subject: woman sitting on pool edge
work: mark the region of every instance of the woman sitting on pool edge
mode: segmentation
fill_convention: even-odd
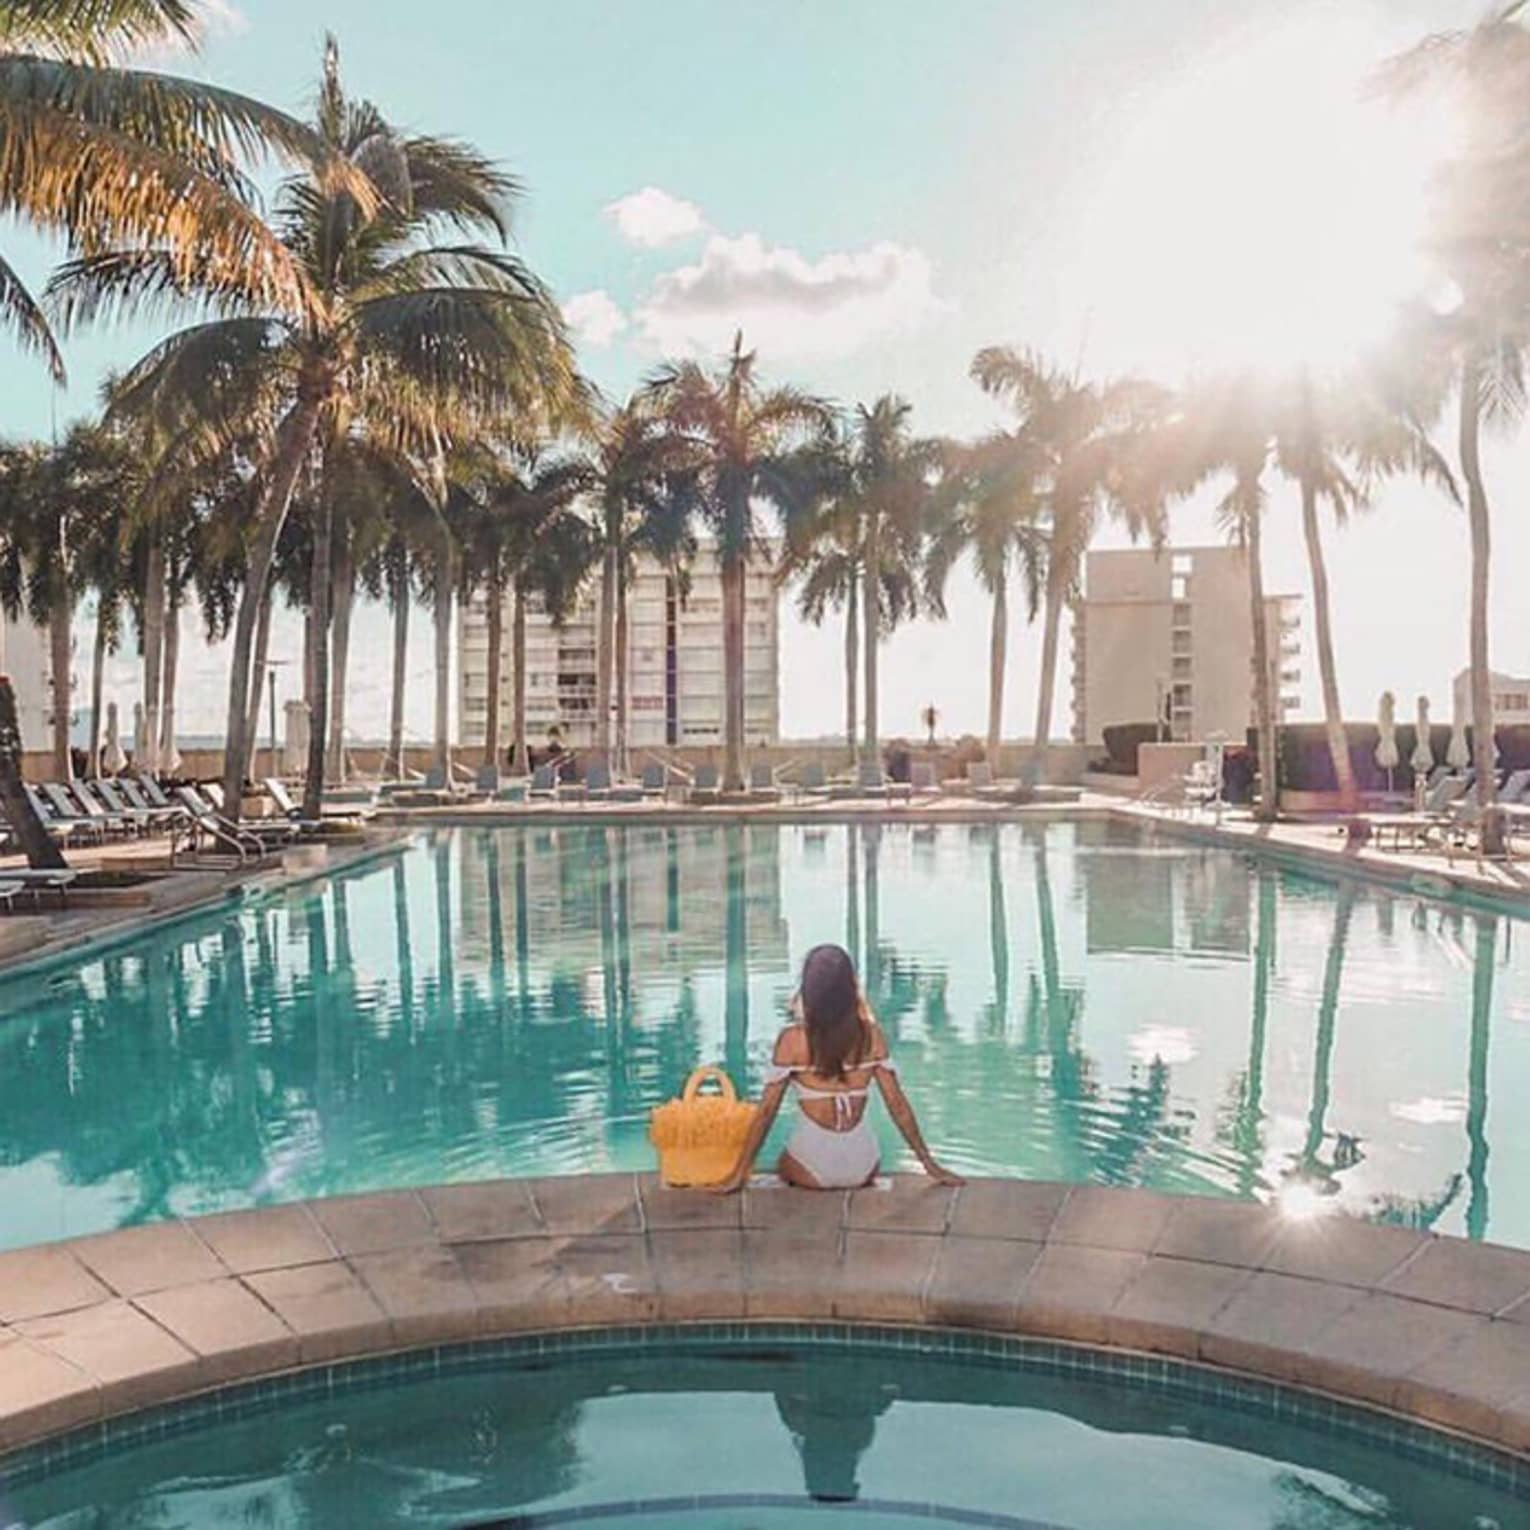
[[[923,1139],[914,1111],[901,1087],[884,1035],[864,1001],[850,956],[839,945],[817,945],[805,958],[799,990],[792,1007],[797,1020],[779,1033],[761,1103],[731,1174],[711,1189],[718,1193],[736,1192],[748,1182],[755,1158],[774,1123],[789,1084],[797,1090],[800,1120],[778,1162],[777,1172],[786,1183],[804,1189],[848,1189],[870,1184],[879,1170],[879,1147],[866,1119],[871,1082],[874,1078],[891,1116],[927,1174],[941,1184],[958,1185],[963,1181],[935,1161]]]

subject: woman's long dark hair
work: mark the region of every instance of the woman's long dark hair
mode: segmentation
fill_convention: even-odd
[[[799,990],[800,1010],[808,1044],[811,1069],[818,1076],[840,1081],[861,1062],[867,1049],[869,1034],[863,1000],[852,960],[843,947],[825,943],[810,950],[804,961]]]

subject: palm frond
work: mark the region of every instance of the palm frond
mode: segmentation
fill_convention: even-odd
[[[61,384],[67,380],[64,362],[44,313],[9,263],[0,258],[0,317],[10,328],[16,339],[26,348],[42,355],[55,382]]]

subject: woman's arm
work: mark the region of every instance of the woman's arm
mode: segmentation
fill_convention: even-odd
[[[890,1115],[927,1174],[937,1182],[946,1185],[958,1186],[964,1183],[963,1179],[936,1162],[925,1143],[913,1108],[902,1088],[895,1072],[886,1067],[876,1067],[875,1075],[879,1088]]]
[[[717,1184],[707,1187],[712,1193],[723,1194],[733,1193],[743,1188],[748,1181],[754,1161],[773,1125],[786,1091],[788,1079],[782,1078],[766,1086],[756,1113],[733,1168],[727,1178]]]

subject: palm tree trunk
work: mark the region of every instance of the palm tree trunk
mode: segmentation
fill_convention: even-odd
[[[864,639],[863,763],[868,766],[876,765],[878,758],[878,683],[880,583],[878,576],[880,561],[878,516],[872,511],[867,529],[865,563],[865,585],[862,612]]]
[[[92,661],[90,717],[87,753],[87,775],[93,778],[101,774],[101,732],[103,716],[104,667],[107,643],[107,598],[102,594],[98,598]]]
[[[527,627],[524,591],[517,582],[513,596],[512,630],[513,692],[513,771],[524,776],[530,773],[529,757],[526,734],[526,677],[525,672]]]
[[[1329,589],[1317,507],[1316,485],[1309,477],[1303,477],[1301,484],[1303,527],[1313,592],[1319,667],[1323,697],[1326,732],[1342,810],[1351,813],[1357,805],[1356,787],[1340,702],[1332,637]]]
[[[336,540],[332,586],[333,600],[331,647],[328,749],[328,776],[333,781],[343,783],[346,775],[346,750],[345,745],[349,644],[355,588],[355,568],[351,529],[348,524]]]
[[[502,581],[496,569],[489,577],[487,592],[487,639],[488,643],[486,712],[482,762],[487,767],[497,767],[499,759],[500,712],[500,694],[502,685],[504,592]]]
[[[723,790],[730,792],[743,791],[743,756],[745,668],[744,623],[745,601],[745,567],[742,554],[724,551],[721,571],[724,654],[724,753]]]
[[[990,772],[995,778],[999,775],[1003,709],[1007,656],[1007,578],[1001,569],[993,590],[990,646],[988,716],[986,755]]]
[[[252,680],[247,717],[247,736],[252,771],[258,755],[259,727],[262,703],[268,688],[268,658],[272,618],[273,592],[268,588],[261,599],[255,636]],[[280,768],[273,749],[269,767],[274,775]]]
[[[855,761],[857,751],[858,721],[857,691],[859,662],[859,576],[852,570],[846,598],[845,643],[846,687],[845,693],[846,711],[845,740],[851,763]]]
[[[324,396],[322,389],[305,386],[280,426],[277,446],[255,514],[256,532],[234,630],[226,727],[223,781],[225,797],[231,811],[237,811],[246,776],[250,736],[246,729],[251,683],[250,659],[257,614],[269,579],[276,546],[290,504],[299,471],[313,441]]]
[[[0,805],[32,869],[68,869],[64,856],[45,828],[25,790],[23,770],[24,742],[21,737],[14,688],[8,676],[0,675]]]
[[[162,668],[166,595],[165,552],[158,525],[150,528],[150,543],[148,548],[143,607],[143,657],[144,759],[134,761],[135,769],[157,776],[162,687]]]
[[[1034,741],[1034,753],[1029,775],[1038,782],[1046,778],[1050,738],[1050,729],[1054,703],[1061,614],[1064,594],[1069,582],[1063,569],[1055,565],[1048,572],[1045,592],[1043,638],[1037,714]]]
[[[180,637],[179,631],[180,601],[173,589],[167,593],[161,688],[162,700],[158,754],[157,763],[162,771],[170,757],[175,734],[175,707],[178,673]]]
[[[615,636],[614,646],[616,735],[615,744],[617,773],[624,777],[629,773],[628,736],[628,662],[629,632],[627,603],[628,583],[626,569],[620,566],[617,570]]]
[[[321,485],[316,519],[310,576],[310,619],[312,626],[313,693],[302,815],[310,821],[317,821],[321,813],[327,751],[326,747],[329,714],[330,670],[329,636],[332,596],[332,555],[334,531],[334,511],[330,496]]]
[[[614,633],[616,618],[616,590],[618,579],[618,551],[612,525],[608,516],[605,532],[606,547],[602,563],[597,648],[596,744],[601,759],[609,762],[612,742],[611,719],[614,659]]]
[[[406,561],[401,570],[395,572],[390,593],[393,607],[393,641],[388,760],[394,779],[403,780],[405,776],[404,745],[404,695],[407,673],[408,627],[412,601]]]
[[[455,551],[449,529],[441,527],[434,606],[435,670],[434,765],[447,788],[451,786],[450,732],[450,699]]]
[[[66,782],[72,779],[72,760],[70,744],[72,699],[72,599],[66,592],[55,596],[49,618],[50,656],[53,691],[53,708],[52,773],[55,780]]]
[[[1479,363],[1474,356],[1463,365],[1460,392],[1459,449],[1462,470],[1468,486],[1468,513],[1471,542],[1470,672],[1472,732],[1476,798],[1482,818],[1480,845],[1483,855],[1503,855],[1505,848],[1504,827],[1497,803],[1494,722],[1488,628],[1491,545],[1491,520],[1479,454],[1481,399]]]
[[[1255,816],[1265,822],[1272,822],[1278,814],[1278,778],[1276,724],[1274,713],[1262,565],[1262,507],[1258,504],[1257,485],[1244,485],[1243,525],[1249,584],[1253,661],[1253,684],[1260,784]]]

